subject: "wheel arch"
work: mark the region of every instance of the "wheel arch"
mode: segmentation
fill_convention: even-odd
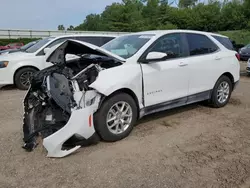
[[[111,97],[120,93],[125,93],[131,96],[135,102],[137,109],[137,119],[139,118],[140,110],[139,100],[138,99],[136,95],[131,89],[127,88],[121,88],[117,90],[112,92],[110,95],[106,96],[103,95],[102,99],[99,105],[99,107],[101,106],[104,101]]]
[[[225,76],[229,78],[232,84],[233,88],[231,89],[234,89],[235,84],[235,80],[233,75],[229,72],[226,72],[222,74],[217,80],[217,81],[223,76]]]
[[[13,82],[15,85],[15,79],[17,72],[21,70],[21,69],[28,68],[33,68],[37,70],[38,72],[39,70],[37,67],[29,65],[26,66],[22,66],[15,70],[15,71],[13,75]]]

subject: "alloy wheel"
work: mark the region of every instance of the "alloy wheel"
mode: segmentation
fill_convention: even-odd
[[[132,109],[130,105],[126,102],[122,101],[119,101],[112,106],[108,112],[106,120],[106,124],[110,132],[117,135],[118,134],[120,134],[126,131],[129,127],[131,123],[132,119]]]

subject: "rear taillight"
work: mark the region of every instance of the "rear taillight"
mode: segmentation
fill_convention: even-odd
[[[235,55],[238,60],[239,62],[240,60],[240,55],[241,54],[237,53]]]

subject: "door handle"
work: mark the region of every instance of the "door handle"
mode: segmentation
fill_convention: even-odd
[[[215,60],[220,60],[222,58],[217,56],[216,55]]]
[[[182,67],[187,66],[189,64],[181,62],[180,61],[179,66]]]

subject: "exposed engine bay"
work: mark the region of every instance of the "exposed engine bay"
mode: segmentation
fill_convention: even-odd
[[[36,73],[31,81],[31,86],[24,99],[24,117],[23,122],[24,144],[23,148],[28,151],[34,150],[38,143],[38,137],[41,136],[43,140],[43,146],[47,149],[49,157],[63,157],[71,153],[79,148],[83,142],[94,137],[96,133],[93,124],[93,114],[98,108],[102,95],[95,90],[89,87],[97,78],[100,71],[120,65],[123,63],[117,62],[114,58],[93,54],[82,54],[77,58],[67,61],[64,59],[54,65]],[[67,49],[64,45],[64,57],[66,53]]]

